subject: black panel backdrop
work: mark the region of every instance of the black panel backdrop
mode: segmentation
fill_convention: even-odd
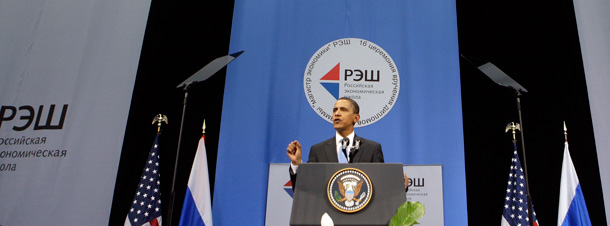
[[[568,0],[561,0],[550,3],[528,2],[493,2],[480,0],[458,1],[457,6],[460,53],[485,61],[491,61],[530,91],[521,98],[522,104],[530,187],[535,210],[540,224],[556,224],[563,145],[562,121],[566,121],[569,132],[570,152],[584,192],[593,225],[606,225],[598,168],[586,87],[572,2]],[[167,211],[184,93],[174,87],[212,60],[228,53],[233,1],[223,1],[211,4],[192,2],[172,2],[154,1],[151,7],[116,184],[115,193],[109,225],[122,225],[134,194],[145,159],[154,138],[155,130],[151,123],[156,113],[168,115],[170,124],[165,127],[161,143],[161,171],[163,211]],[[511,137],[503,131],[507,123],[518,120],[515,98],[513,91],[496,85],[470,64],[462,60],[461,65],[463,117],[464,126],[469,225],[499,224],[501,216],[512,151]],[[208,127],[206,137],[211,183],[213,187],[225,73],[222,69],[218,74],[205,82],[194,86],[190,92],[176,186],[176,205],[173,224],[177,225],[191,165],[195,152],[202,122],[205,118]]]

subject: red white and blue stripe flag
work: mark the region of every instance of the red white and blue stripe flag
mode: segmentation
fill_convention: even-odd
[[[159,161],[159,135],[157,135],[148,156],[135,196],[128,214],[125,221],[125,226],[161,226],[162,222],[160,180]]]
[[[186,193],[183,205],[179,226],[209,226],[213,225],[211,203],[209,180],[206,148],[205,147],[205,135],[203,135],[199,142],[194,162],[193,163]]]
[[[525,177],[517,152],[516,144],[514,142],[514,153],[510,170],[504,205],[501,226],[524,226],[529,225],[526,188]],[[534,219],[534,226],[538,226],[535,210],[532,215]],[[532,210],[533,212],[533,205]]]
[[[559,208],[558,213],[558,219],[557,226],[587,226],[591,224],[583,193],[573,164],[570,156],[567,142],[565,142],[564,154],[563,158],[561,179],[560,186]]]

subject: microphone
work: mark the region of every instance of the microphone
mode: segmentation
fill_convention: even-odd
[[[349,142],[349,138],[345,137],[342,141],[341,139],[342,149],[342,151],[344,155],[345,155],[347,159],[349,155],[350,154],[346,153],[346,151],[348,146],[350,141]]]
[[[349,157],[349,162],[352,163],[353,163],[353,158],[355,154],[359,149],[360,145],[360,141],[359,139],[355,139],[354,141],[354,145],[350,148]]]
[[[354,148],[355,151],[359,150],[360,142],[360,141],[361,140],[357,139],[353,142],[355,143],[353,148]]]
[[[345,137],[341,142],[342,142],[342,149],[345,150],[346,150],[347,146],[348,148],[349,142],[350,144],[349,138]]]

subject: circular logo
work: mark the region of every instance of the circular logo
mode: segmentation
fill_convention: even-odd
[[[304,73],[304,90],[307,101],[315,112],[325,120],[332,123],[332,108],[339,97],[348,97],[356,101],[360,106],[360,119],[354,127],[361,127],[375,123],[389,113],[396,101],[399,93],[400,83],[398,69],[389,54],[379,46],[372,42],[363,39],[353,38],[346,38],[333,41],[321,47],[310,59]]]
[[[365,173],[358,169],[354,168],[344,168],[335,173],[329,180],[327,189],[328,199],[333,206],[340,211],[347,213],[353,213],[361,210],[367,206],[372,196],[373,189],[371,181]]]

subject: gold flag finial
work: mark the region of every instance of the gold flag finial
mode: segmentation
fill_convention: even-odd
[[[505,132],[509,132],[507,131],[512,130],[513,143],[514,142],[516,142],[516,130],[521,130],[520,125],[521,124],[517,123],[511,122],[510,124],[509,122],[505,128]]]
[[[205,122],[205,118],[203,124],[202,129],[202,133],[205,134],[206,125]]]
[[[166,115],[159,114],[155,116],[152,123],[153,124],[157,123],[157,134],[160,134],[162,123],[165,122],[165,124],[168,124],[168,120]]]

